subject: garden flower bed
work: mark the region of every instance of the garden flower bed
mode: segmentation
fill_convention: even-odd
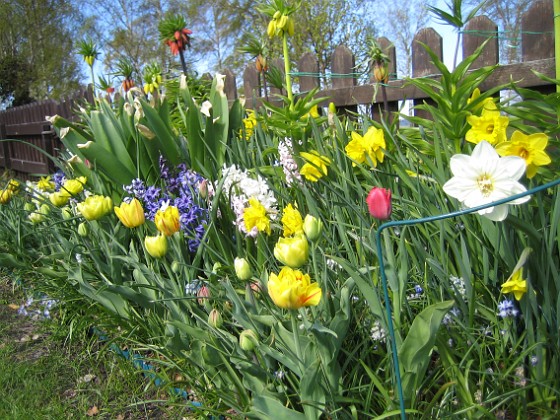
[[[557,96],[518,89],[519,102],[503,104],[494,96],[503,86],[485,92],[480,89],[494,69],[468,70],[481,49],[451,72],[433,55],[434,64],[442,71],[441,80],[415,79],[415,85],[433,100],[420,106],[430,118],[411,117],[414,127],[399,126],[399,118],[340,117],[333,106],[316,109],[326,98],[292,95],[287,43],[292,30],[289,8],[270,11],[269,36],[282,38],[287,67],[283,108],[265,102],[263,109],[247,110],[239,100],[227,102],[223,76],[217,73],[205,102],[193,97],[183,74],[175,105],[149,90],[131,88],[113,103],[102,99],[82,110],[78,123],[53,115],[51,121],[66,148],[55,174],[25,183],[11,179],[0,194],[2,264],[32,268],[50,279],[41,287],[57,291],[57,296],[76,296],[112,315],[129,347],[150,351],[161,368],[180,372],[181,383],[166,382],[170,389],[188,386],[208,412],[248,418],[441,418],[552,418],[557,416],[559,344],[558,305],[560,289]],[[184,53],[170,37],[173,52]],[[180,32],[176,41],[187,39],[189,34]]]

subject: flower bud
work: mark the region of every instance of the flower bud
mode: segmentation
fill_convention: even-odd
[[[0,191],[0,204],[6,204],[10,202],[13,196],[13,194],[12,190],[8,189],[3,189],[5,190]]]
[[[30,212],[35,210],[36,208],[37,207],[33,204],[29,202],[26,202],[24,205],[24,209],[26,212]]]
[[[156,136],[154,132],[153,132],[146,126],[142,124],[137,124],[136,126],[138,130],[143,136],[149,140],[153,140]]]
[[[258,336],[253,330],[250,329],[242,331],[239,337],[239,343],[241,348],[246,351],[251,351],[255,349],[255,348],[258,344]]]
[[[210,292],[209,288],[205,285],[198,290],[197,295],[198,299],[198,303],[201,305],[203,305],[206,299],[210,297]]]
[[[322,230],[322,226],[323,226],[321,221],[315,217],[309,214],[307,214],[304,219],[303,225],[303,229],[305,234],[309,240],[313,242],[318,239],[320,235]]]
[[[155,236],[149,236],[145,237],[144,241],[144,245],[148,254],[155,258],[162,258],[167,252],[167,240],[166,236],[162,235]]]
[[[374,187],[367,196],[366,200],[370,214],[374,217],[380,220],[385,220],[389,218],[391,214],[392,210],[391,197],[391,192],[390,190],[378,187]]]
[[[284,238],[279,239],[274,249],[274,255],[281,263],[293,268],[297,268],[300,267],[307,262],[309,254],[309,246],[307,238],[303,235],[298,235],[294,237]]]
[[[208,324],[215,328],[220,328],[223,324],[223,318],[220,312],[216,309],[211,309],[213,310],[209,313],[208,320]]]
[[[252,274],[250,265],[245,258],[239,258],[235,257],[234,264],[235,272],[237,276],[240,280],[247,280],[251,278]]]
[[[174,260],[171,265],[171,268],[172,272],[176,274],[180,272],[181,268],[181,264],[178,261]]]
[[[28,215],[28,219],[34,224],[37,224],[41,222],[45,219],[45,215],[38,211],[34,212],[33,212]]]
[[[82,176],[75,179],[71,179],[66,181],[63,185],[61,189],[63,193],[65,192],[70,194],[74,196],[82,192],[87,181],[86,177]]]
[[[83,237],[87,237],[89,233],[89,229],[86,223],[83,222],[78,225],[78,234]]]
[[[72,218],[73,216],[71,209],[69,207],[65,207],[61,209],[61,215],[64,220],[68,220]]]

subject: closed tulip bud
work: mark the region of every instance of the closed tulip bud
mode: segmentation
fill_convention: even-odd
[[[380,220],[385,220],[389,218],[391,214],[392,210],[391,197],[391,191],[387,189],[376,187],[374,187],[367,196],[366,200],[370,214],[374,217]]]
[[[127,101],[124,105],[124,109],[127,115],[132,116],[134,115],[134,110],[132,105],[128,102]]]
[[[208,320],[208,324],[215,328],[220,328],[223,324],[223,318],[220,312],[216,309],[211,309],[213,310],[209,313]]]
[[[6,204],[10,202],[13,196],[13,194],[12,190],[8,189],[3,189],[5,190],[0,191],[0,204]]]
[[[144,245],[148,254],[155,258],[162,258],[167,252],[167,240],[166,236],[162,235],[155,236],[149,236],[145,237],[144,241]]]
[[[73,215],[70,208],[69,207],[65,207],[61,209],[61,213],[62,217],[64,220],[68,220],[72,218],[73,216]]]
[[[135,198],[128,203],[122,202],[120,207],[114,207],[114,211],[117,216],[123,225],[129,228],[133,228],[142,225],[145,221],[145,217],[143,208],[140,202]]]
[[[137,128],[140,133],[149,140],[153,140],[156,136],[148,127],[142,124],[137,124]]]
[[[313,216],[308,213],[304,219],[303,226],[304,232],[308,239],[313,242],[318,239],[321,233],[322,229],[322,221]]]
[[[50,213],[50,209],[49,205],[45,204],[42,204],[40,207],[39,212],[44,215],[48,215]]]
[[[92,195],[87,197],[84,201],[77,204],[77,208],[78,210],[86,220],[97,220],[109,213],[113,210],[112,199],[108,197],[97,195]]]
[[[245,351],[251,351],[255,349],[258,344],[258,336],[253,330],[249,329],[241,332],[239,339],[239,343],[241,348]]]
[[[154,221],[158,230],[162,233],[167,236],[172,236],[176,232],[180,230],[180,217],[178,208],[174,206],[167,206],[166,208],[158,210],[155,216]]]
[[[33,204],[28,202],[24,204],[24,210],[28,212],[34,211],[36,208],[37,207]]]
[[[45,215],[39,212],[33,212],[29,214],[28,218],[33,224],[37,224],[41,222],[45,219]]]
[[[86,223],[83,222],[78,225],[78,234],[83,237],[87,237],[89,233],[89,229]]]
[[[281,263],[293,268],[299,268],[307,262],[309,254],[309,246],[307,238],[303,235],[298,235],[294,237],[280,238],[278,241],[274,249],[274,255]]]
[[[234,262],[234,266],[237,277],[241,280],[247,280],[251,278],[252,274],[250,265],[245,258],[235,258]]]
[[[201,305],[203,305],[206,299],[210,297],[210,292],[209,288],[205,285],[199,289],[197,293],[198,303]]]
[[[180,272],[181,268],[181,264],[176,260],[172,262],[171,267],[172,272],[176,274]]]

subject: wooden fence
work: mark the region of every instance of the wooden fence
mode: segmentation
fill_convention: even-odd
[[[59,115],[70,120],[74,119],[75,110],[79,103],[86,101],[93,103],[92,90],[88,89],[77,93],[71,97],[59,102],[48,100],[12,108],[0,112],[0,140],[11,139],[16,141],[0,141],[0,167],[13,172],[18,178],[26,180],[30,177],[52,173],[55,169],[52,160],[47,157],[45,153],[56,157],[62,145],[46,116]]]
[[[521,34],[522,62],[499,66],[480,87],[482,91],[513,81],[519,86],[549,93],[556,89],[555,85],[546,82],[532,72],[538,72],[555,79],[553,4],[551,0],[541,0],[533,3],[528,11],[522,17]],[[71,119],[73,106],[81,95],[60,103],[49,101],[23,106],[0,112],[0,139],[7,138],[25,140],[55,154],[61,146],[45,116],[58,114]],[[338,46],[333,54],[330,72],[339,77],[332,77],[330,86],[319,91],[316,96],[328,98],[322,105],[332,102],[340,109],[356,109],[359,104],[368,108],[373,116],[382,100],[379,93],[376,97],[374,83],[359,84],[354,72],[355,61],[353,53],[345,45]],[[483,15],[471,19],[464,29],[462,43],[463,57],[469,56],[484,42],[489,39],[483,52],[473,64],[472,69],[499,63],[497,25]],[[32,174],[48,173],[52,168],[44,155],[27,145],[14,142],[3,142],[0,151],[0,166],[15,171],[17,175],[28,177]],[[438,77],[436,69],[421,43],[426,44],[439,58],[443,60],[443,38],[432,28],[424,28],[414,36],[412,52],[412,77]],[[390,110],[397,110],[400,101],[407,100],[419,103],[427,99],[427,95],[404,80],[398,80],[393,77],[385,87]],[[305,54],[297,63],[297,76],[300,92],[307,92],[319,86],[319,68],[316,58],[311,54]],[[259,75],[254,64],[249,64],[243,74],[243,89],[248,109],[257,106],[265,95],[259,81]],[[231,71],[225,70],[226,77],[225,92],[231,101],[238,97],[236,78]],[[379,43],[391,59],[389,72],[395,75],[396,51],[387,38],[379,38]],[[84,96],[92,103],[91,92]]]

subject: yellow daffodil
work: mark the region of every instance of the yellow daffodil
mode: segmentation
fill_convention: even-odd
[[[523,268],[518,268],[506,282],[502,284],[501,289],[502,293],[513,293],[518,302],[527,291],[527,281],[522,277],[523,273],[522,274]]]
[[[180,230],[180,216],[178,208],[174,206],[168,206],[158,210],[154,218],[154,221],[158,230],[162,233],[167,236],[171,236],[172,235]]]
[[[245,224],[246,231],[249,232],[255,227],[259,232],[264,232],[270,235],[271,231],[270,220],[267,214],[266,208],[255,198],[249,198],[249,207],[244,209],[243,215],[243,219]]]
[[[162,258],[167,252],[167,237],[161,234],[156,236],[147,236],[144,241],[144,245],[148,254],[155,258]]]
[[[472,115],[467,117],[467,122],[471,125],[471,129],[466,134],[466,140],[472,143],[477,144],[484,140],[493,145],[506,140],[506,129],[509,123],[509,118],[506,116],[502,116],[498,110],[488,109],[485,107],[480,116]]]
[[[320,117],[320,115],[318,109],[318,105],[313,105],[308,112],[301,117],[302,120],[304,121],[309,119],[310,117],[315,119]]]
[[[135,198],[130,201],[130,203],[122,202],[120,207],[115,206],[114,211],[119,219],[125,226],[129,228],[133,228],[142,225],[145,221],[145,217],[143,208],[140,202]]]
[[[383,162],[384,156],[384,150],[386,147],[383,130],[375,127],[371,126],[363,136],[355,132],[351,133],[352,140],[347,145],[345,148],[347,155],[354,161],[353,166],[366,162],[367,158],[369,157],[368,163],[376,167],[378,162]]]
[[[11,179],[8,184],[8,186],[7,188],[13,192],[15,194],[17,194],[18,193],[20,188],[20,184],[17,180],[13,179]]]
[[[303,233],[294,237],[286,238],[280,238],[274,248],[274,256],[283,264],[293,268],[297,268],[300,267],[306,263],[309,257],[309,246],[307,238]]]
[[[255,111],[249,109],[245,111],[247,112],[247,117],[242,120],[245,132],[245,139],[249,140],[252,135],[257,124],[257,120]],[[243,135],[243,133],[240,134]]]
[[[293,207],[291,203],[284,208],[283,212],[283,216],[281,220],[283,227],[283,236],[286,237],[301,233],[303,230],[303,220],[301,215],[299,211]]]
[[[92,195],[87,197],[84,201],[77,204],[77,209],[82,215],[85,219],[90,221],[99,219],[105,215],[111,212],[113,207],[111,198],[109,197],[98,195]]]
[[[41,177],[39,181],[37,183],[37,188],[43,191],[53,191],[55,188],[55,183],[52,181],[50,176],[46,176],[48,177]]]
[[[318,151],[313,150],[310,152],[302,152],[301,157],[305,159],[306,163],[301,167],[300,174],[310,181],[315,182],[322,177],[327,175],[328,171],[327,170],[328,165],[330,165],[331,161],[328,157],[320,155]]]
[[[543,133],[537,133],[528,135],[516,130],[509,141],[499,143],[496,147],[496,150],[500,156],[518,156],[524,159],[527,165],[526,174],[529,179],[535,176],[538,167],[550,164],[551,160],[545,151],[548,141],[548,137]]]
[[[268,293],[272,300],[278,307],[288,309],[298,309],[305,306],[315,306],[319,304],[322,296],[322,291],[317,283],[311,283],[309,274],[303,274],[300,270],[295,270],[289,267],[283,267],[279,274],[271,273],[268,282]]]

